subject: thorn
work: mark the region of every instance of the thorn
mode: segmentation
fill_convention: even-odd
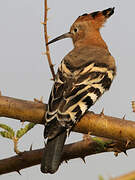
[[[43,102],[43,96],[40,97],[40,102],[44,103]]]
[[[31,143],[30,150],[31,152],[32,150],[32,145]]]
[[[23,127],[25,120],[20,120],[20,121],[22,124]]]
[[[51,9],[52,8],[47,8],[47,11]]]
[[[135,111],[135,101],[132,101],[132,107],[134,113]]]
[[[90,137],[91,133],[92,132],[88,132],[88,134],[84,134],[83,136],[83,140],[86,141],[86,140],[90,141],[91,139],[91,135]]]
[[[43,104],[43,96],[41,96],[39,100],[36,98],[34,98],[34,102],[41,103]]]
[[[21,174],[19,170],[16,171],[20,176]]]
[[[125,149],[124,151],[123,151],[126,156],[128,156],[127,152],[126,151]]]
[[[100,114],[100,116],[104,116],[104,108],[103,108]]]
[[[46,22],[41,22],[42,25],[46,25]]]
[[[44,54],[44,55],[48,55],[50,53],[46,51]]]
[[[92,111],[88,111],[92,114],[96,114]]]
[[[50,53],[48,52],[42,52],[41,55],[48,55]]]
[[[125,120],[126,114],[125,114],[122,119]]]
[[[117,157],[119,153],[120,152],[114,152],[114,156]]]
[[[85,157],[81,157],[82,161],[86,164]]]

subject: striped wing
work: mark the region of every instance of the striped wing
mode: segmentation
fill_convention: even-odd
[[[54,137],[66,129],[71,129],[75,123],[79,121],[79,120],[82,116],[96,101],[105,91],[109,89],[110,86],[114,76],[114,70],[109,68],[106,64],[90,62],[89,64],[71,72],[71,70],[63,61],[58,71],[56,80],[52,89],[52,90],[49,101],[48,110],[46,114],[46,117],[47,125],[45,133],[45,137],[53,138]]]

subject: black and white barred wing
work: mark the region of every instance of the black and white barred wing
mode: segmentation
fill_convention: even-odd
[[[52,91],[50,97],[48,111],[46,114],[46,119],[50,128],[47,129],[51,129],[50,134],[52,136],[54,136],[58,134],[62,131],[66,129],[71,129],[75,123],[79,121],[79,120],[82,116],[96,101],[105,91],[109,89],[110,86],[114,76],[114,71],[104,64],[91,62],[89,64],[85,65],[79,69],[75,70],[71,73],[70,68],[69,70],[67,65],[63,63],[59,69],[56,81],[52,89]]]
[[[113,70],[108,68],[106,65],[99,63],[91,63],[85,67],[80,71],[78,71],[78,77],[76,74],[76,78],[72,80],[72,85],[68,89],[64,91],[63,95],[62,106],[61,105],[59,106],[58,115],[65,115],[69,116],[69,124],[71,123],[71,125],[77,122],[80,118],[96,101],[105,91],[109,89],[110,86],[113,79],[114,74]],[[62,122],[63,121],[63,117],[58,119]],[[67,125],[68,124],[66,121],[65,125]]]

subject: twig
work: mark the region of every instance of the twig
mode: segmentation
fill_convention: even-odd
[[[21,153],[20,152],[18,148],[18,138],[14,137],[13,136],[14,148],[14,152],[17,154]]]
[[[48,10],[47,4],[47,0],[44,0],[44,24],[43,22],[44,26],[44,33],[45,41],[46,53],[45,53],[47,57],[49,65],[53,78],[52,80],[55,80],[55,74],[53,66],[50,55],[49,46],[47,45],[48,41],[47,26],[47,13],[49,9]]]

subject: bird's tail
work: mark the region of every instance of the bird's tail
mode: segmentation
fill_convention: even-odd
[[[67,132],[65,131],[53,139],[47,141],[47,144],[44,151],[43,157],[41,163],[41,172],[46,173],[50,173],[52,174],[56,172],[59,167],[59,166],[61,162],[61,158],[62,152],[66,138],[67,134]]]

